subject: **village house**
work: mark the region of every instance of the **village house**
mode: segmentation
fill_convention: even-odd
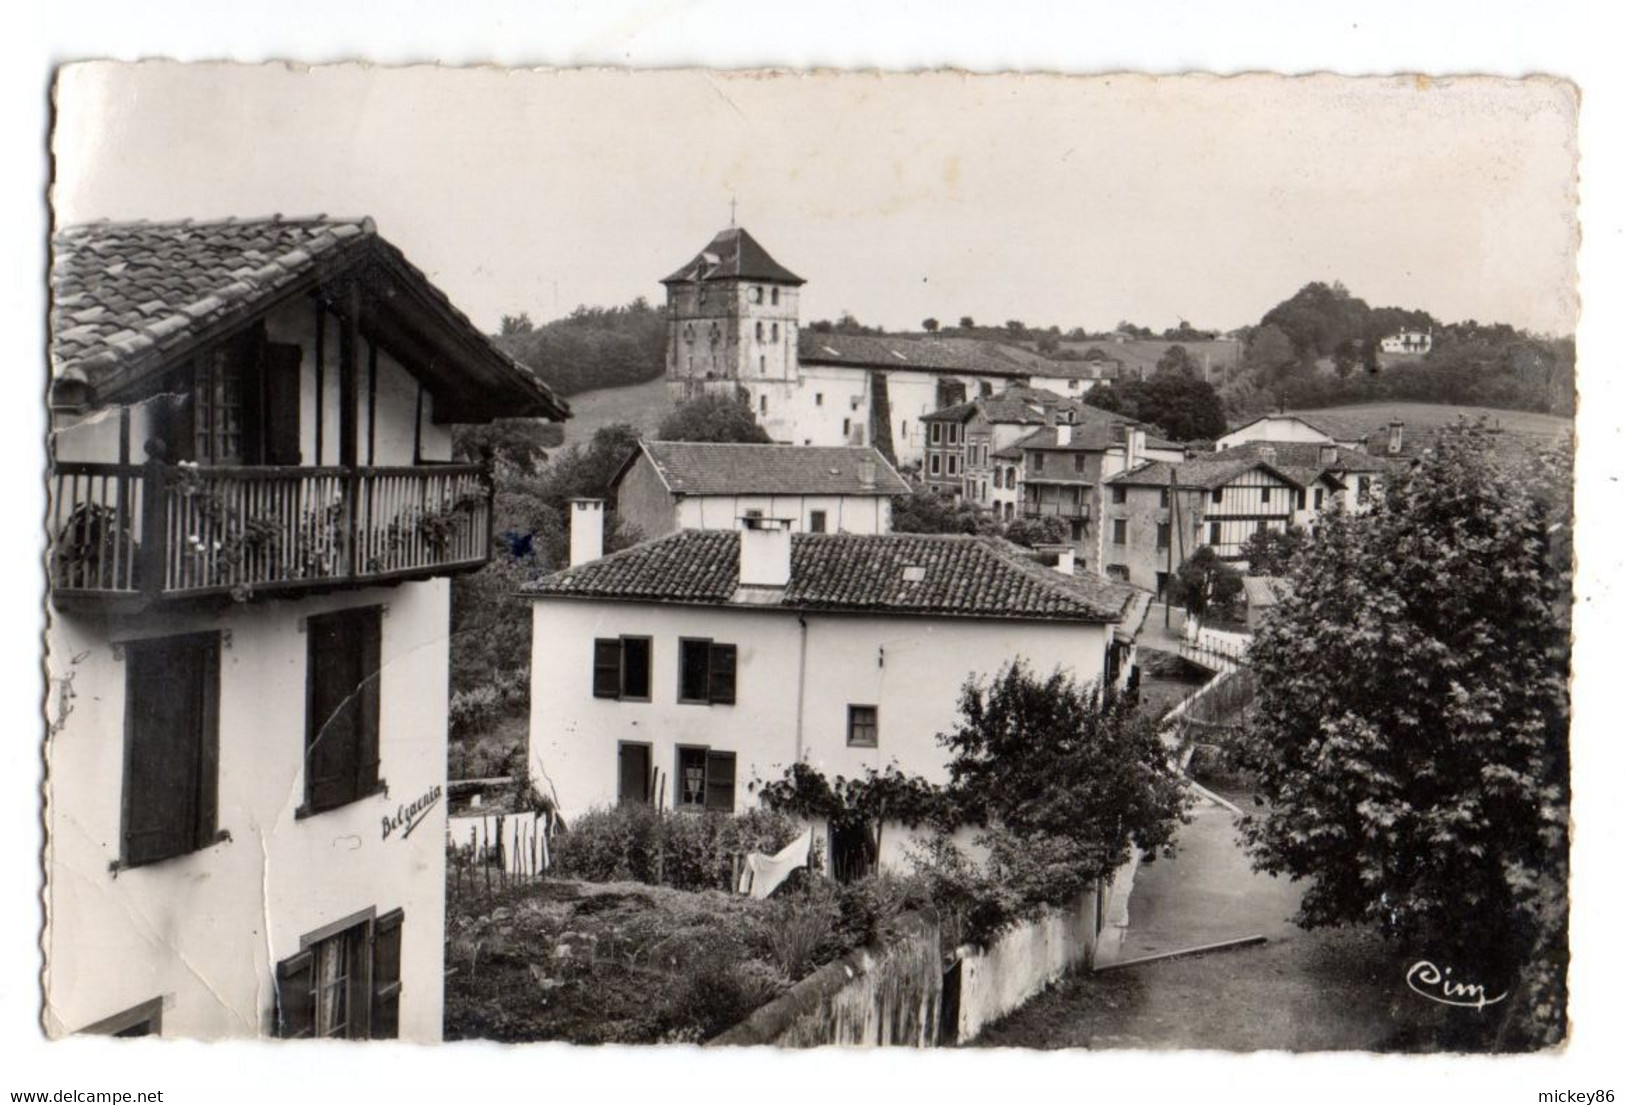
[[[925,460],[921,475],[922,481],[929,489],[993,511],[996,497],[1000,500],[998,514],[1004,521],[1013,517],[1014,509],[1002,510],[1006,496],[993,493],[1005,490],[1005,464],[996,464],[992,457],[1038,427],[1058,422],[1109,421],[1118,417],[1056,393],[1028,386],[1012,385],[996,395],[950,406],[923,416],[920,421],[926,432]],[[1008,489],[1013,493],[1017,487],[1011,482]]]
[[[1098,522],[1101,517],[1100,490],[1103,479],[1148,460],[1179,461],[1186,455],[1181,446],[1147,434],[1144,428],[1103,412],[1104,416],[1082,424],[1061,423],[1036,430],[1013,443],[1023,456],[1019,472],[1021,515],[1028,518],[1058,517],[1067,527],[1066,539],[1073,545],[1086,572],[1104,572],[1103,539]]]
[[[569,408],[496,347],[363,218],[76,225],[54,237],[47,654],[49,662],[45,1021],[48,1032],[201,1037],[314,1036],[438,1040],[442,1019],[449,576],[480,568],[490,555],[491,485],[479,466],[453,463],[451,425],[509,415],[564,419]]]
[[[1402,329],[1396,333],[1382,338],[1379,345],[1382,352],[1388,354],[1398,354],[1421,355],[1429,353],[1432,347],[1431,326],[1426,330]]]
[[[743,228],[731,227],[720,232],[696,256],[662,281],[667,291],[668,329],[666,376],[670,398],[678,403],[705,393],[741,397],[774,441],[792,445],[873,445],[905,469],[922,464],[926,443],[921,418],[942,408],[986,396],[1007,385],[1039,383],[1059,391],[1083,392],[1099,378],[1099,371],[1083,363],[1052,360],[1016,344],[961,337],[892,337],[803,330],[799,314],[799,292],[805,281],[779,263]]]
[[[1257,417],[1219,438],[1215,445],[1220,453],[1243,447],[1274,446],[1283,461],[1299,467],[1322,467],[1347,485],[1342,500],[1347,509],[1361,509],[1380,493],[1387,476],[1413,463],[1425,446],[1406,437],[1404,421],[1388,420],[1385,426],[1374,426],[1367,420],[1323,413],[1308,416],[1287,412]],[[1318,453],[1311,459],[1307,448],[1315,447]]]
[[[735,529],[743,517],[788,518],[794,531],[810,533],[889,533],[893,498],[913,489],[873,447],[815,446],[644,441],[613,478],[610,489],[619,518],[646,540],[680,529]]]
[[[1289,527],[1309,525],[1345,487],[1326,469],[1293,467],[1272,456],[1269,444],[1256,449],[1205,455],[1176,465],[1158,459],[1107,477],[1102,520],[1104,571],[1109,577],[1164,593],[1170,573],[1201,546],[1211,547],[1219,557],[1245,568],[1241,545],[1258,531],[1285,532]]]
[[[594,808],[649,800],[675,810],[739,811],[756,804],[755,787],[803,761],[832,778],[890,766],[945,783],[946,755],[935,736],[954,726],[960,689],[967,678],[990,676],[1019,656],[1040,672],[1062,669],[1082,682],[1121,688],[1130,681],[1135,639],[1150,596],[1100,579],[1041,566],[1026,551],[999,539],[958,535],[862,535],[794,533],[784,519],[745,519],[738,531],[684,530],[602,557],[602,513],[592,502],[579,502],[572,519],[572,567],[524,586],[534,608],[530,770],[568,820]],[[829,839],[823,853],[835,872],[853,873],[875,861],[863,839]],[[886,828],[878,862],[899,866],[909,832]]]

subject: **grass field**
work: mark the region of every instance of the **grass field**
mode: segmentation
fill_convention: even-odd
[[[1386,429],[1388,421],[1403,421],[1407,431],[1431,432],[1453,424],[1462,416],[1473,422],[1482,416],[1491,424],[1511,433],[1556,437],[1571,429],[1572,421],[1562,416],[1523,411],[1415,402],[1372,402],[1339,407],[1293,411],[1312,419],[1318,414],[1368,427],[1373,432]]]
[[[603,389],[580,393],[569,398],[573,416],[564,424],[565,444],[587,443],[599,428],[617,422],[630,423],[651,434],[663,416],[673,408],[667,394],[664,376],[648,382],[625,387]]]

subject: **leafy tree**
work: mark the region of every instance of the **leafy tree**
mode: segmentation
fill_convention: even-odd
[[[1176,376],[1199,377],[1202,370],[1182,344],[1174,344],[1164,351],[1155,368],[1154,376]]]
[[[1096,386],[1089,393],[1089,405],[1120,413],[1132,419],[1153,424],[1171,439],[1182,441],[1213,440],[1225,432],[1226,426],[1223,403],[1212,385],[1185,370],[1175,367],[1177,359],[1165,370],[1160,367],[1150,379],[1116,381]]]
[[[1240,556],[1248,563],[1248,573],[1252,575],[1282,576],[1287,574],[1309,538],[1307,532],[1302,527],[1290,527],[1284,531],[1266,529],[1257,531],[1241,543]]]
[[[911,494],[893,497],[892,526],[894,533],[937,533],[990,534],[997,531],[998,524],[991,513],[947,495],[919,488]]]
[[[732,396],[711,394],[700,396],[685,402],[665,416],[657,428],[656,439],[665,441],[768,443],[772,440],[760,425],[748,404]]]
[[[539,419],[499,419],[487,424],[458,425],[453,428],[454,459],[461,461],[490,460],[499,479],[510,472],[522,475],[534,475],[546,457],[546,450],[562,444],[562,426]]]
[[[1248,819],[1244,832],[1260,869],[1309,880],[1297,923],[1308,927],[1368,922],[1403,942],[1406,956],[1471,969],[1473,981],[1513,995],[1475,1020],[1506,1045],[1538,1046],[1562,1039],[1565,1021],[1567,825],[1569,791],[1567,745],[1571,505],[1569,457],[1541,456],[1519,465],[1497,465],[1476,431],[1443,435],[1433,454],[1365,516],[1329,515],[1297,559],[1288,592],[1249,652],[1259,691],[1256,719],[1241,748],[1266,811]],[[1447,1040],[1450,1046],[1479,1046],[1483,1036]]]
[[[667,336],[666,314],[640,297],[626,306],[606,308],[580,306],[568,317],[536,327],[523,314],[505,319],[496,343],[531,370],[558,393],[566,396],[589,390],[640,383],[660,377],[664,373]]]
[[[1059,544],[1067,541],[1069,535],[1066,520],[1053,516],[1042,516],[1037,518],[1016,517],[1005,526],[1004,535],[1010,541],[1028,547]]]
[[[1037,335],[1036,346],[1038,352],[1045,355],[1053,355],[1061,349],[1060,339],[1057,335],[1047,332]]]
[[[934,317],[928,317],[922,323],[922,327],[926,332],[934,334],[938,332],[940,328],[940,321]]]
[[[1242,590],[1241,574],[1227,563],[1220,559],[1211,547],[1204,545],[1196,550],[1176,571],[1170,583],[1170,601],[1182,607],[1194,617],[1201,618],[1209,614],[1221,614],[1230,611]]]
[[[965,330],[973,330],[975,327],[973,316],[962,316],[959,320],[959,328]]]
[[[1011,319],[1006,321],[1005,325],[1005,329],[1008,335],[1018,338],[1026,335],[1028,331],[1026,324],[1022,321],[1018,319]]]
[[[961,690],[957,728],[937,738],[951,755],[946,796],[955,822],[982,826],[979,842],[989,850],[983,875],[998,891],[978,904],[971,935],[984,938],[1004,925],[1051,907],[1064,906],[1126,862],[1133,847],[1153,856],[1168,848],[1187,805],[1183,781],[1157,734],[1155,723],[1120,695],[1107,699],[1060,671],[1040,678],[1018,659],[986,683],[970,679]]]

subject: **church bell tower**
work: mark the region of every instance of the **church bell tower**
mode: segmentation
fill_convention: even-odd
[[[678,403],[707,393],[750,397],[796,381],[800,286],[806,282],[775,261],[743,228],[730,227],[718,233],[696,257],[662,281],[667,290],[668,336],[666,358],[666,378],[671,399]]]

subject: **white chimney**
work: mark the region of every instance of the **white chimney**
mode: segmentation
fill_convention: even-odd
[[[1388,453],[1395,456],[1402,451],[1404,422],[1400,421],[1391,421],[1389,425],[1388,446]]]
[[[1069,446],[1072,441],[1072,432],[1073,428],[1071,424],[1061,423],[1055,426],[1056,443],[1060,446]]]
[[[1129,427],[1126,436],[1126,451],[1125,464],[1128,469],[1132,469],[1138,464],[1144,453],[1145,445],[1145,432],[1143,428],[1135,427]]]
[[[872,490],[876,485],[876,465],[874,461],[866,458],[859,461],[857,465],[857,476],[860,487],[865,490]]]
[[[570,566],[574,567],[600,558],[603,554],[604,542],[605,500],[594,498],[571,498],[570,503]]]
[[[791,523],[789,519],[748,517],[741,519],[739,570],[740,587],[783,588],[789,584],[791,564]]]
[[[1072,547],[1068,546],[1058,551],[1057,562],[1054,569],[1064,575],[1071,576],[1075,573],[1076,552]]]
[[[1338,461],[1338,447],[1333,443],[1321,443],[1319,450],[1319,462],[1324,467],[1333,467]]]

